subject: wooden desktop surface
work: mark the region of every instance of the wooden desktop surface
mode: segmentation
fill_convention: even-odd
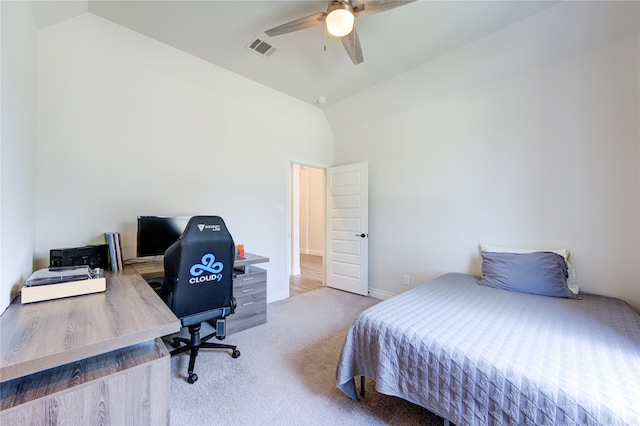
[[[180,331],[180,323],[178,319],[134,268],[127,265],[123,271],[111,272],[106,270],[107,286],[106,292],[22,305],[18,301],[10,305],[0,317],[0,383],[9,380],[151,340]]]
[[[132,265],[136,272],[146,279],[161,278],[164,274],[164,266],[162,258],[154,261],[134,263]],[[234,262],[234,268],[239,268],[254,264],[269,262],[270,258],[246,252],[244,258],[236,258]]]

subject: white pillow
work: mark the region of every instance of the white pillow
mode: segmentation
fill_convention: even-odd
[[[552,252],[558,254],[564,258],[566,263],[568,276],[567,281],[567,285],[574,294],[579,294],[579,285],[577,279],[570,252],[566,249],[530,249],[510,248],[480,244],[480,251],[504,253],[521,253],[544,252]]]

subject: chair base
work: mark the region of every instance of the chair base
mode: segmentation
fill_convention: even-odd
[[[187,382],[191,384],[198,380],[198,376],[194,372],[195,361],[200,349],[232,349],[232,358],[237,358],[240,356],[240,352],[235,345],[222,344],[218,343],[209,343],[208,341],[213,337],[218,336],[216,332],[210,334],[200,339],[200,332],[201,324],[197,324],[189,326],[190,339],[179,337],[174,337],[172,345],[175,349],[170,352],[171,356],[190,351],[190,357],[189,361]],[[184,347],[180,345],[184,343]]]

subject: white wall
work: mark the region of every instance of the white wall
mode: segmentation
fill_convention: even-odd
[[[1,1],[0,5],[1,23],[1,53],[0,57],[1,69],[0,75],[1,103],[0,123],[1,130],[0,163],[0,313],[9,304],[11,297],[31,272],[33,264],[32,257],[34,243],[35,165],[34,161],[36,141],[36,28],[29,3]]]
[[[291,160],[330,165],[333,157],[333,134],[320,110],[93,15],[85,14],[39,32],[38,42],[38,116],[36,248],[35,255],[39,264],[46,264],[50,248],[71,247],[103,242],[103,232],[115,231],[123,233],[125,258],[135,257],[136,215],[174,215],[217,214],[224,218],[236,242],[244,244],[247,251],[268,257],[268,302],[288,297],[288,240],[287,218],[289,166]]]
[[[300,253],[309,254],[319,256],[324,256],[325,224],[325,181],[324,177],[325,173],[324,169],[302,166],[300,170]]]
[[[325,225],[326,219],[325,208],[325,170],[317,168],[309,168],[309,231],[308,250],[310,254],[324,256],[325,244]]]
[[[369,271],[371,293],[382,296],[400,293],[408,288],[402,284],[403,274],[410,274],[415,285],[450,271],[480,273],[481,260],[477,249],[480,243],[518,247],[570,249],[573,255],[582,291],[620,297],[640,311],[640,128],[640,67],[637,4],[631,5],[631,16],[606,25],[622,25],[627,18],[636,23],[635,35],[581,52],[567,51],[558,56],[548,55],[567,40],[537,37],[545,31],[532,32],[530,27],[545,17],[557,22],[569,5],[519,23],[325,110],[336,132],[335,164],[369,161],[370,171],[370,244]],[[589,32],[577,21],[567,25],[567,36]],[[340,120],[346,110],[359,112],[359,118],[350,125]]]

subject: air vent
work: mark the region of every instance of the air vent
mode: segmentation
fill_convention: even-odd
[[[277,49],[275,47],[261,39],[257,37],[248,44],[247,48],[260,55],[267,58],[271,56]]]

